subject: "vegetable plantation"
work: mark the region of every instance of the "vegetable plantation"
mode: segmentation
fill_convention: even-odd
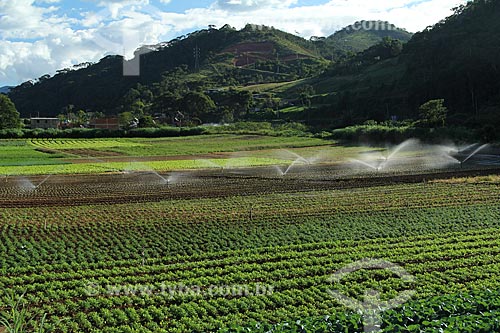
[[[353,302],[366,303],[367,291],[376,290],[379,304],[388,304],[403,293],[411,292],[411,299],[381,311],[381,330],[387,332],[493,332],[500,330],[500,217],[498,169],[474,168],[413,174],[394,173],[338,177],[333,166],[302,167],[295,176],[277,177],[271,166],[279,162],[268,157],[260,157],[261,167],[256,168],[254,161],[231,159],[230,163],[247,169],[224,169],[226,160],[150,161],[147,167],[129,168],[124,164],[109,166],[95,163],[103,174],[79,175],[53,175],[41,167],[23,177],[22,166],[0,179],[0,315],[7,324],[16,320],[11,299],[19,300],[18,306],[29,313],[26,332],[362,332],[366,329],[366,316],[331,294],[334,290]],[[370,261],[390,263],[409,274],[412,279],[402,279],[397,270],[363,267],[343,273],[347,266]],[[158,173],[154,163],[177,163],[175,172]],[[206,163],[203,171],[188,170],[190,163]],[[82,141],[71,145],[70,149],[88,149]],[[59,142],[46,140],[46,149],[53,149]],[[141,149],[141,145],[123,146],[119,149]],[[115,142],[103,139],[102,147]],[[111,167],[121,171],[108,172]]]

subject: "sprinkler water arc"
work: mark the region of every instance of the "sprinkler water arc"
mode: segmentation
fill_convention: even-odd
[[[463,169],[465,164],[469,161],[480,152],[490,146],[489,144],[484,144],[478,147],[477,146],[480,144],[473,144],[461,149],[454,149],[449,152],[448,155],[459,163],[461,169]],[[476,149],[475,149],[469,154],[464,158],[460,159],[459,156],[460,154],[464,154],[465,152],[474,148],[477,147]],[[451,152],[453,152],[457,155],[453,156],[451,155]]]

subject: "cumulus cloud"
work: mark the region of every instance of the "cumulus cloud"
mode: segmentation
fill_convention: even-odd
[[[210,24],[220,26],[228,24],[241,29],[246,23],[267,25],[306,37],[329,35],[345,26],[360,20],[385,20],[413,32],[419,31],[451,14],[451,9],[465,0],[381,0],[377,1],[355,0],[331,0],[317,6],[301,6],[297,0],[215,0],[208,8],[192,8],[181,13],[163,12],[155,6],[161,3],[170,3],[172,0],[86,0],[94,3],[94,10],[83,12],[77,17],[68,17],[61,8],[61,0],[10,0],[0,2],[0,85],[15,84],[83,62],[96,61],[108,54],[125,54],[128,58],[139,45],[152,44],[171,39],[187,32],[206,27]]]
[[[53,74],[59,69],[71,67],[82,62],[94,62],[109,54],[126,54],[129,58],[133,56],[134,50],[140,45],[157,43],[169,28],[162,25],[162,19],[156,8],[150,6],[148,1],[132,1],[127,5],[123,0],[116,4],[111,1],[107,4],[102,3],[99,11],[91,13],[83,13],[80,20],[63,16],[57,16],[55,8],[37,6],[41,1],[23,0],[11,0],[11,2],[0,3],[0,53],[0,86],[20,83],[27,80],[34,79],[48,73]],[[55,0],[44,0],[51,2]]]
[[[56,32],[61,28],[70,24],[71,20],[66,21],[53,13],[58,9],[54,6],[48,7],[44,7],[36,6],[34,0],[12,0],[0,2],[0,29],[2,38],[22,38],[31,39],[40,37],[44,37],[52,33]]]
[[[92,46],[91,37],[83,32],[77,33],[68,32],[58,37],[53,36],[49,38],[31,43],[27,42],[12,42],[4,40],[0,40],[0,82],[4,81],[7,84],[18,83],[35,78],[47,73],[54,73],[56,70],[69,67],[77,63],[81,63],[86,59],[94,59],[100,56],[101,52],[97,50]],[[17,79],[16,82],[9,81],[13,78]]]

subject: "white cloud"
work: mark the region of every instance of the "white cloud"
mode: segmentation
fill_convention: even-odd
[[[58,12],[59,0],[0,0],[0,86],[19,83],[78,63],[98,60],[107,54],[121,54],[125,51],[129,57],[140,44],[152,44],[171,39],[186,32],[207,27],[210,23],[219,26],[229,24],[240,29],[247,23],[267,25],[306,37],[329,35],[339,29],[359,20],[386,20],[410,31],[415,32],[435,23],[451,14],[451,9],[465,0],[380,0],[376,1],[356,0],[332,0],[322,5],[292,7],[298,0],[214,0],[213,5],[207,8],[194,8],[181,13],[161,12],[154,4],[160,2],[168,4],[171,0],[93,0],[97,10],[81,14],[81,19],[70,18]]]
[[[92,46],[89,36],[85,36],[85,33],[80,33],[72,34],[69,32],[59,37],[53,37],[31,43],[23,42],[11,42],[0,39],[0,82],[5,82],[6,84],[17,83],[38,77],[46,73],[53,73],[59,69],[70,67],[74,64],[82,62],[86,59],[94,59],[101,54]],[[10,78],[17,78],[16,82],[12,82]]]
[[[149,5],[147,1],[129,1],[128,6],[124,2],[104,4],[101,10],[96,13],[84,13],[81,20],[55,15],[54,10],[37,6],[34,1],[26,0],[12,0],[12,3],[0,3],[0,10],[0,20],[0,86],[20,83],[27,80],[36,78],[47,73],[54,74],[57,70],[75,65],[82,62],[97,61],[107,54],[122,54],[126,52],[129,57],[133,56],[133,52],[140,44],[153,44],[163,39],[162,34],[170,28],[164,27],[157,9]],[[75,28],[75,23],[79,24],[80,28]]]
[[[40,7],[34,5],[34,0],[12,0],[0,2],[0,13],[4,13],[0,17],[0,35],[3,39],[8,38],[35,38],[44,37],[60,29],[60,28],[69,26],[71,19],[64,23],[65,19],[57,16],[53,13],[57,10],[57,7]]]

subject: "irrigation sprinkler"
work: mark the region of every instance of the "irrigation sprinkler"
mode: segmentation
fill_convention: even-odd
[[[382,172],[388,167],[390,162],[404,149],[411,145],[416,143],[417,141],[413,139],[410,139],[389,150],[387,156],[379,156],[375,161],[371,160],[371,161],[360,159],[362,158],[356,159],[350,159],[351,162],[368,168],[368,170],[373,170],[373,172],[378,173]]]
[[[283,177],[290,173],[293,168],[297,165],[299,164],[304,165],[311,165],[311,163],[302,157],[299,156],[299,157],[289,164],[284,170],[280,167],[279,166],[275,166],[275,168],[277,171],[280,177]]]
[[[151,173],[152,173],[158,177],[161,181],[163,183],[167,185],[168,187],[169,183],[169,180],[164,177],[154,170],[152,170]]]
[[[468,146],[460,150],[454,146],[431,145],[421,144],[416,140],[410,139],[388,150],[384,155],[376,152],[361,154],[355,159],[350,159],[351,165],[354,165],[370,173],[378,173],[383,172],[394,167],[403,168],[410,168],[410,171],[417,167],[419,169],[426,168],[433,169],[452,166],[456,168],[464,169],[469,161],[482,150],[489,146],[483,145],[479,147],[477,144]],[[468,155],[464,158],[467,153]]]
[[[447,152],[448,156],[449,156],[457,161],[458,161],[459,165],[460,165],[460,169],[463,169],[466,163],[483,150],[489,147],[489,144],[484,144],[478,147],[463,159],[460,159],[460,155],[464,155],[465,152],[472,149],[477,146],[479,145],[477,144],[473,144],[461,149],[451,149],[451,150]]]
[[[151,174],[155,176],[160,180],[162,184],[166,185],[169,188],[173,181],[172,176],[169,176],[167,179],[151,167],[149,165],[139,162],[135,162],[135,161],[131,163],[135,163],[143,170],[141,171],[147,174]],[[135,172],[132,170],[122,170],[122,175],[125,175],[130,173],[131,172]],[[132,168],[132,165],[130,169],[138,169],[136,168]]]

